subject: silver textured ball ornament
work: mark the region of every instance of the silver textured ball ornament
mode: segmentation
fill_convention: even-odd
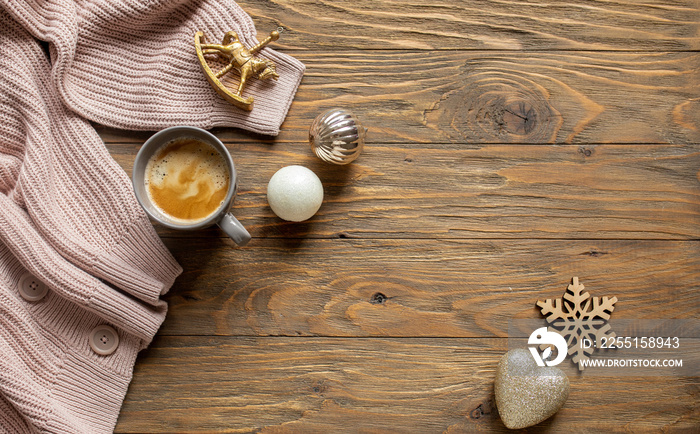
[[[353,161],[359,156],[363,149],[367,129],[363,127],[358,118],[351,112],[343,109],[335,108],[318,115],[310,127],[309,138],[312,151],[323,161],[339,165],[346,165]]]

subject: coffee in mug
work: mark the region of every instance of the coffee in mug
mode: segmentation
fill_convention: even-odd
[[[165,144],[152,155],[147,164],[145,174],[146,191],[153,204],[163,213],[177,222],[186,223],[195,223],[209,217],[221,207],[229,188],[230,176],[226,162],[218,150],[206,143],[193,138],[180,138]]]
[[[236,195],[237,183],[237,172],[232,158],[228,150],[217,137],[205,130],[189,126],[174,126],[160,131],[149,138],[143,145],[136,156],[132,173],[132,180],[135,194],[137,199],[149,217],[166,227],[177,230],[197,230],[216,224],[240,246],[246,245],[252,237],[230,211]]]

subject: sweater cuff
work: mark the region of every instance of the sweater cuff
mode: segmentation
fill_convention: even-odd
[[[204,128],[219,127],[240,127],[256,133],[275,136],[279,134],[280,128],[290,108],[302,79],[305,71],[305,65],[294,57],[266,48],[259,53],[260,57],[266,58],[275,62],[279,77],[276,81],[270,80],[265,81],[257,80],[250,80],[244,91],[244,96],[254,98],[253,109],[249,112],[238,109],[234,107],[211,89],[212,106],[209,115],[211,120],[204,124]],[[200,80],[206,82],[203,73]],[[254,45],[256,40],[252,39],[250,44]]]
[[[25,211],[10,200],[4,195],[0,193],[0,240],[28,271],[65,299],[89,309],[103,318],[144,341],[145,346],[151,341],[165,317],[167,306],[164,301],[159,301],[151,306],[147,306],[124,294],[106,285],[65,259],[39,235]]]
[[[220,97],[210,85],[202,71],[193,45],[195,32],[202,31],[211,43],[220,42],[225,32],[232,30],[237,32],[241,41],[249,48],[259,44],[252,18],[232,0],[144,0],[125,2],[94,0],[91,7],[86,7],[85,2],[30,2],[4,1],[11,16],[38,39],[50,42],[52,50],[52,76],[64,104],[77,114],[100,124],[126,130],[159,130],[173,125],[184,124],[207,129],[220,126],[237,127],[262,134],[277,135],[290,107],[305,70],[302,62],[266,47],[258,53],[260,57],[274,60],[279,76],[278,80],[249,79],[242,96],[255,98],[252,111],[237,108]],[[233,77],[229,86],[237,86],[238,79]]]
[[[146,347],[152,340],[164,320],[167,310],[167,302],[161,301],[152,308],[148,308],[129,297],[104,285],[94,290],[88,302],[86,307],[107,320],[117,325],[143,341],[142,349]]]
[[[178,275],[182,274],[182,269],[169,251],[163,244],[150,223],[146,218],[139,218],[126,231],[119,242],[108,251],[97,255],[93,267],[93,274],[107,280],[141,300],[155,306],[159,301],[159,297],[170,289]]]

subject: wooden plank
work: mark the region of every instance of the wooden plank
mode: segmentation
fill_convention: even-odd
[[[505,339],[383,339],[160,337],[138,364],[116,429],[117,433],[144,432],[342,432],[472,432],[476,431],[507,432],[499,418],[494,404],[493,383],[498,360],[507,348]],[[568,364],[564,368],[570,378],[571,393],[563,409],[554,417],[540,424],[539,428],[555,432],[570,432],[573,427],[580,427],[588,432],[643,432],[666,430],[690,433],[700,422],[697,397],[700,390],[696,379],[679,377],[618,377],[611,381],[601,381],[577,375]]]
[[[357,161],[346,167],[328,165],[313,157],[307,146],[294,144],[229,144],[240,178],[234,212],[255,238],[338,238],[471,238],[700,239],[700,145],[587,146],[431,145],[405,143],[398,146],[370,145]],[[266,202],[266,185],[276,170],[288,164],[301,164],[314,170],[324,183],[325,201],[318,214],[308,222],[298,224],[283,222],[272,213]],[[129,173],[137,150],[136,144],[111,144],[108,149]],[[202,232],[185,233],[159,228],[160,235],[177,237],[224,236],[217,228]]]
[[[252,241],[247,248],[235,248],[231,241],[220,239],[169,239],[165,242],[185,269],[168,295],[169,313],[160,333],[168,335],[332,336],[457,337],[505,337],[512,318],[541,318],[535,301],[562,296],[573,276],[578,276],[592,296],[617,296],[615,318],[622,319],[695,318],[700,309],[700,241],[684,242],[653,241],[499,240],[478,241],[261,239]]]
[[[700,7],[695,0],[653,0],[642,2],[631,0],[610,1],[588,0],[545,2],[541,1],[433,0],[419,2],[411,1],[336,0],[329,2],[306,0],[277,0],[262,2],[251,0],[237,2],[253,17],[260,34],[264,34],[281,25],[286,30],[276,45],[292,50],[404,49],[438,50],[443,49],[552,50],[692,50],[700,49]]]
[[[293,53],[309,67],[278,139],[264,138],[235,130],[219,130],[218,135],[229,142],[307,143],[310,123],[322,111],[338,105],[354,111],[369,128],[368,143],[581,143],[700,143],[700,53],[615,53],[581,52],[566,53],[477,52],[443,51],[429,54],[414,50],[406,51],[301,52]],[[137,135],[99,128],[101,134],[106,142],[131,141],[142,143],[149,134],[144,132]]]

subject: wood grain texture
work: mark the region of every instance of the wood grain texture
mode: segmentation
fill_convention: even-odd
[[[229,144],[240,178],[234,212],[255,238],[431,238],[435,239],[472,238],[700,239],[700,145],[665,146],[657,145],[622,146],[604,145],[593,146],[433,145],[406,143],[397,146],[369,145],[357,161],[346,167],[328,165],[313,157],[308,146],[295,144]],[[284,222],[273,214],[266,202],[267,182],[277,169],[290,164],[301,164],[314,170],[324,183],[325,201],[318,214],[308,222],[297,224]],[[110,151],[121,165],[130,173],[138,144],[109,144]],[[160,227],[160,235],[177,237],[224,236],[218,229],[195,233],[177,232]]]
[[[549,50],[692,50],[700,48],[700,7],[695,0],[654,0],[642,2],[630,0],[609,1],[589,0],[548,2],[544,1],[480,0],[463,1],[445,0],[430,0],[419,2],[403,0],[384,1],[362,0],[321,1],[307,0],[279,0],[265,1],[243,0],[238,2],[254,19],[261,35],[281,25],[285,30],[277,45],[293,50],[406,49],[439,50],[444,49]]]
[[[176,286],[166,297],[171,309],[161,332],[168,335],[394,336],[399,337],[507,337],[510,319],[541,317],[535,301],[561,297],[572,277],[577,275],[593,296],[616,296],[618,300],[614,315],[618,319],[695,318],[700,310],[700,242],[628,241],[541,241],[491,240],[487,241],[403,240],[340,240],[278,239],[254,240],[249,247],[237,250],[229,240],[167,239],[166,243],[185,269]]]
[[[427,54],[420,51],[380,51],[292,53],[307,65],[307,71],[280,134],[276,139],[266,138],[231,129],[217,131],[218,135],[226,141],[307,143],[309,126],[314,118],[324,110],[338,106],[354,111],[369,129],[367,143],[558,143],[700,143],[700,53],[626,53],[470,52],[448,51]],[[141,143],[150,135],[145,133],[134,136],[100,128],[103,139],[109,142],[121,141],[128,137]]]
[[[498,360],[507,348],[503,339],[365,339],[161,337],[145,354],[138,366],[116,432],[259,432],[263,433],[384,432],[509,432],[501,423],[494,405],[493,381]],[[700,389],[696,379],[667,377],[620,377],[591,386],[591,379],[577,374],[572,367],[565,367],[571,382],[570,397],[558,414],[537,426],[535,431],[570,432],[579,426],[583,432],[648,432],[665,429],[675,432],[691,432],[700,422],[697,406]]]
[[[495,364],[508,348],[507,330],[511,319],[540,318],[536,300],[561,297],[571,277],[578,276],[592,296],[616,296],[615,319],[697,318],[700,307],[700,53],[700,3],[696,0],[469,1],[239,0],[262,34],[279,26],[285,29],[275,48],[299,58],[308,68],[278,138],[265,137],[230,128],[214,129],[232,152],[240,177],[234,212],[255,238],[246,248],[238,248],[216,228],[188,234],[156,228],[185,270],[168,295],[169,316],[152,346],[140,358],[115,432],[422,433],[506,432],[493,402]],[[696,432],[700,426],[700,384],[697,377],[662,376],[591,378],[564,364],[572,384],[570,397],[562,411],[529,432]],[[319,113],[336,105],[353,111],[370,127],[365,152],[347,167],[328,166],[312,156],[307,143],[309,125]],[[306,165],[320,175],[326,194],[320,213],[307,223],[286,223],[272,215],[265,198],[266,184],[277,169],[290,164]],[[137,149],[152,133],[119,131],[96,126],[115,159],[130,173]]]

